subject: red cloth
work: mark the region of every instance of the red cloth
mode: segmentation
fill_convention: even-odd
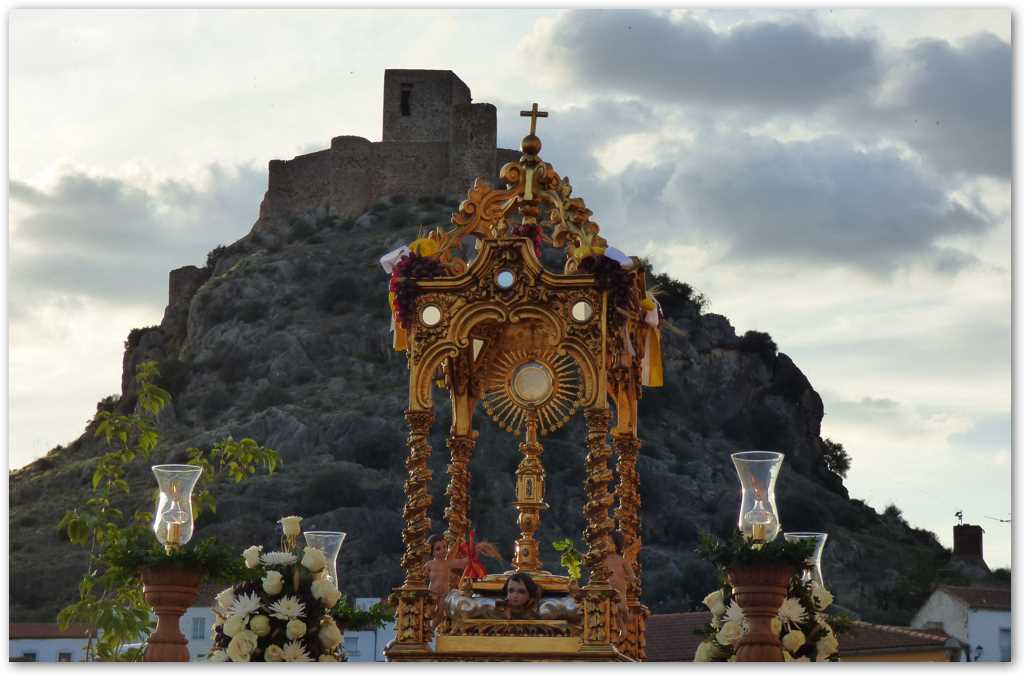
[[[472,580],[478,580],[483,578],[487,573],[478,556],[475,540],[475,532],[471,529],[468,537],[468,541],[459,543],[459,556],[468,558],[468,562],[463,572],[463,576]]]

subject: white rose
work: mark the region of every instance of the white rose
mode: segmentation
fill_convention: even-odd
[[[279,594],[283,588],[283,577],[281,573],[277,571],[270,570],[261,580],[263,590],[268,594],[272,596]]]
[[[336,662],[338,661],[336,657],[330,654],[323,653],[319,656],[318,661],[323,662]]]
[[[716,636],[716,640],[722,645],[731,645],[737,642],[743,634],[743,629],[740,621],[727,621],[720,629]]]
[[[247,617],[243,615],[235,615],[227,619],[222,626],[222,630],[225,635],[229,637],[234,637],[245,628]]]
[[[265,662],[278,662],[283,661],[283,649],[279,646],[275,644],[271,644],[266,649],[264,655]]]
[[[811,592],[818,610],[823,610],[831,604],[833,600],[833,595],[828,590],[821,586],[817,582],[813,582]]]
[[[806,641],[806,638],[803,632],[799,630],[792,630],[785,635],[782,640],[783,645],[789,653],[794,653],[804,645]]]
[[[296,619],[291,619],[286,626],[286,635],[289,640],[296,640],[302,637],[306,634],[307,628],[306,624],[302,620]]]
[[[838,650],[838,640],[831,634],[827,634],[818,640],[816,644],[816,661],[824,661]]]
[[[258,640],[256,634],[251,631],[243,630],[234,636],[229,643],[226,650],[227,656],[234,662],[249,662],[253,651],[256,649]]]
[[[719,656],[719,650],[711,641],[705,640],[700,643],[695,653],[693,661],[698,662],[710,662]]]
[[[283,532],[285,536],[298,536],[300,532],[300,523],[303,517],[295,516],[282,517],[279,522],[281,523]]]
[[[326,559],[324,553],[319,549],[312,547],[305,547],[304,551],[304,555],[301,562],[303,566],[312,572],[316,573],[323,569],[326,564]]]
[[[263,637],[270,633],[271,629],[270,621],[268,617],[264,615],[254,615],[249,622],[249,628],[258,636]]]
[[[227,657],[226,653],[222,650],[216,650],[218,651],[211,652],[208,656],[208,661],[213,662],[223,662],[227,661]]]
[[[723,601],[723,593],[721,589],[707,595],[704,599],[703,602],[710,610],[715,617],[726,611]]]
[[[251,546],[242,553],[245,560],[245,564],[247,568],[254,568],[258,566],[260,562],[260,557],[263,547],[261,546]]]
[[[770,627],[773,634],[778,636],[782,630],[782,621],[777,617],[773,617],[770,623]]]
[[[324,648],[330,651],[335,649],[342,642],[342,635],[334,621],[329,621],[320,628],[318,635],[321,643]]]
[[[323,602],[327,608],[333,608],[340,598],[341,593],[332,581],[324,579],[320,579],[313,582],[311,586],[311,590],[314,597]]]
[[[230,609],[235,599],[235,596],[232,588],[228,588],[216,595],[216,600],[219,606],[226,611]]]

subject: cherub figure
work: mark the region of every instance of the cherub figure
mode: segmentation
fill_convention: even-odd
[[[528,573],[518,572],[507,578],[501,591],[505,601],[505,611],[506,619],[523,619],[537,616],[538,607],[541,597],[541,589]]]
[[[428,579],[428,588],[436,603],[435,627],[440,622],[443,612],[443,606],[442,601],[451,588],[451,578],[453,571],[462,570],[467,566],[469,559],[465,558],[447,559],[447,546],[441,534],[432,534],[427,541],[431,548],[433,558],[424,564]]]
[[[616,605],[617,625],[621,634],[625,632],[628,620],[627,591],[635,582],[636,578],[631,565],[623,558],[625,540],[621,531],[614,531],[610,536],[615,549],[607,555],[604,561],[606,567],[609,572],[609,584],[617,593]]]

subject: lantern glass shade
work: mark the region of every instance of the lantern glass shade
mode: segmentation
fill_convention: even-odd
[[[822,574],[821,561],[824,548],[828,535],[827,533],[805,532],[785,532],[784,537],[787,542],[810,541],[814,542],[815,548],[813,555],[806,560],[806,565],[810,567],[805,569],[802,574],[802,583],[815,582],[821,587],[825,588],[824,580]]]
[[[771,542],[779,534],[780,526],[774,491],[784,455],[782,453],[756,450],[735,453],[731,455],[742,487],[742,500],[738,520],[738,527],[747,539],[756,542]]]
[[[191,505],[192,492],[202,471],[202,467],[190,465],[158,465],[151,468],[157,480],[160,492],[153,523],[153,529],[158,541],[169,549],[183,545],[191,539],[193,532],[193,515]]]
[[[316,548],[324,552],[326,560],[326,577],[338,588],[337,558],[346,535],[346,532],[326,531],[305,531],[303,534],[308,546]]]

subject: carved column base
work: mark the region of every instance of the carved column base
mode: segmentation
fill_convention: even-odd
[[[387,645],[384,652],[387,659],[391,661],[400,661],[407,657],[422,656],[430,651],[429,644],[432,639],[431,619],[435,611],[435,601],[426,586],[416,586],[407,584],[394,590],[388,601],[396,610],[395,638]]]
[[[582,591],[584,606],[583,649],[596,648],[602,646],[612,647],[614,640],[612,615],[616,593],[608,583],[592,583],[585,586]]]
[[[771,622],[776,616],[786,596],[789,581],[795,570],[786,566],[742,566],[729,570],[729,581],[738,604],[743,610],[749,625],[749,630],[740,641],[736,653],[736,662],[784,662],[780,639],[771,627]]]
[[[145,662],[188,662],[190,658],[187,646],[188,641],[180,629],[180,618],[196,599],[200,582],[205,575],[203,570],[170,565],[162,565],[144,569],[142,573],[144,588],[144,596],[158,617],[157,624],[154,631],[148,639],[144,658]]]

